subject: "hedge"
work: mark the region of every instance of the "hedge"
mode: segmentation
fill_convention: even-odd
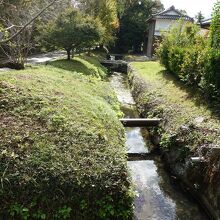
[[[210,47],[209,40],[202,36],[197,33],[200,30],[194,31],[198,28],[193,24],[187,24],[185,28],[183,22],[178,24],[184,28],[180,28],[174,27],[164,38],[157,51],[158,58],[159,58],[161,63],[165,66],[168,72],[175,76],[180,80],[187,84],[198,88],[199,89],[210,98],[218,99],[220,91],[220,50]],[[188,40],[190,37],[191,41]]]

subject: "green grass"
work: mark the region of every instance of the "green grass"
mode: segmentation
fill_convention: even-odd
[[[102,79],[106,77],[107,70],[102,66],[101,65],[99,62],[100,57],[98,55],[94,54],[91,56],[87,56],[85,55],[81,56],[77,56],[74,58],[75,59],[70,61],[66,60],[59,60],[52,62],[49,63],[49,65],[66,70],[73,71],[87,75],[94,76],[94,77]]]
[[[219,137],[220,133],[219,118],[215,117],[202,98],[197,96],[194,91],[190,90],[166,72],[164,68],[157,62],[138,62],[132,63],[132,67],[137,71],[137,78],[145,84],[139,96],[138,102],[142,105],[150,105],[150,111],[144,113],[149,117],[153,117],[157,116],[163,119],[163,127],[165,134],[163,133],[164,136],[169,137],[174,135],[181,136],[181,126],[194,126],[195,128],[191,130],[191,135],[186,135],[185,140],[183,133],[180,141],[183,146],[187,146],[190,150],[194,150],[207,144],[219,145],[220,143]],[[203,122],[199,123],[194,122],[200,117],[204,118]]]
[[[0,213],[1,218],[4,213],[8,213],[15,218],[29,216],[39,219],[41,215],[47,219],[63,219],[67,216],[76,219],[128,219],[132,212],[131,205],[132,200],[129,191],[130,183],[127,174],[126,151],[124,144],[124,130],[118,119],[120,114],[118,102],[108,82],[101,81],[106,72],[98,63],[95,57],[78,57],[69,62],[64,60],[52,62],[45,66],[37,66],[21,71],[4,72],[0,74],[0,176],[1,180],[0,197],[1,208]]]

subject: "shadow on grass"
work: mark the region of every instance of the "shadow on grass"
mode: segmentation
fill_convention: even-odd
[[[81,56],[78,57],[86,61],[92,65],[99,68],[103,70],[103,72],[106,72],[107,71],[106,67],[104,67],[101,63],[101,62],[103,59],[103,57],[105,57],[103,54],[93,53],[91,55]]]
[[[182,82],[180,81],[174,76],[170,74],[165,70],[163,71],[158,72],[158,74],[162,75],[164,80],[166,84],[171,82],[177,87],[181,90],[187,93],[187,95],[186,99],[190,99],[193,100],[197,107],[203,107],[209,109],[213,115],[215,117],[219,119],[220,119],[220,103],[216,101],[210,100],[210,99],[205,93],[198,89],[198,87],[188,86]]]
[[[91,69],[89,69],[86,65],[81,62],[77,60],[58,60],[50,62],[49,63],[48,65],[50,65],[54,67],[69,71],[73,71],[77,72],[82,73],[85,75],[92,75],[93,73]]]

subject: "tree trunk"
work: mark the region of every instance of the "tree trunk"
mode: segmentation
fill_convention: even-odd
[[[66,49],[67,55],[67,60],[71,60],[71,50],[70,49]]]
[[[89,57],[90,55],[91,57],[91,48],[89,48],[87,53]]]

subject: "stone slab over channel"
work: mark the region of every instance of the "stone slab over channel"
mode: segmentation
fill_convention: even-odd
[[[138,118],[122,118],[124,119],[120,119],[121,123],[125,126],[123,127],[151,127],[158,126],[160,124],[161,120],[162,119],[154,119]]]

